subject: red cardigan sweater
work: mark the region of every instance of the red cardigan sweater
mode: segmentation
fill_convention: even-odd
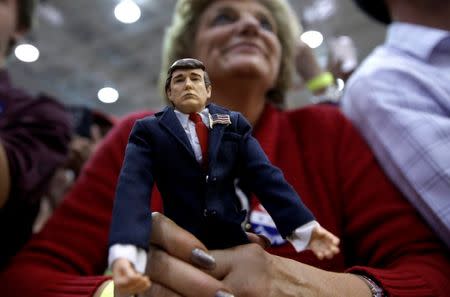
[[[450,291],[450,262],[448,252],[413,209],[387,179],[380,169],[369,149],[349,123],[336,108],[328,106],[315,106],[292,111],[280,111],[268,105],[255,129],[255,135],[273,163],[284,171],[285,177],[291,183],[321,224],[340,238],[342,252],[331,260],[318,261],[311,252],[295,253],[289,245],[273,248],[271,252],[298,260],[327,270],[365,273],[372,277],[392,296],[447,296]],[[40,234],[36,236],[14,260],[11,266],[0,275],[1,296],[92,296],[97,288],[106,277],[101,276],[106,267],[108,233],[116,183],[123,159],[129,133],[135,120],[150,113],[139,113],[126,118],[112,130],[94,156],[87,164],[73,189]],[[154,210],[160,209],[160,197],[152,200]]]

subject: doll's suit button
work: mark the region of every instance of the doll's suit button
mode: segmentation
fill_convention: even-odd
[[[217,215],[217,212],[214,210],[208,209],[204,209],[204,217],[213,217]]]

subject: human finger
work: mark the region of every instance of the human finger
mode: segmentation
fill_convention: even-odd
[[[160,247],[171,255],[185,261],[206,269],[211,269],[215,267],[215,260],[211,255],[207,253],[207,248],[193,235],[180,227],[170,219],[160,213],[154,212],[152,215],[152,226],[151,243]]]
[[[267,253],[264,250],[260,245],[253,243],[242,245],[236,247],[224,250],[215,250],[211,251],[212,256],[216,259],[216,267],[212,270],[207,272],[217,279],[224,279],[231,271],[236,270],[241,268],[246,269],[250,267],[254,267],[258,266],[265,261]]]
[[[265,249],[271,246],[271,242],[270,241],[266,236],[249,232],[246,232],[247,235],[250,242],[255,243],[259,245],[263,248]]]
[[[214,278],[202,270],[195,267],[184,261],[170,255],[164,251],[155,247],[150,252],[148,273],[153,282],[163,285],[165,287],[186,297],[233,296],[230,294],[224,296],[222,292],[229,292],[222,282]]]
[[[153,282],[152,285],[149,290],[147,290],[143,293],[138,296],[140,297],[183,297],[183,295],[181,295],[168,288],[157,283]]]

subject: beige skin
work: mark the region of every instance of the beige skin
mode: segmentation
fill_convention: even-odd
[[[176,296],[193,297],[213,297],[219,290],[231,292],[236,296],[260,297],[307,296],[355,296],[370,297],[371,293],[367,285],[359,278],[351,274],[330,272],[267,253],[260,244],[248,244],[225,250],[210,252],[217,264],[215,269],[200,269],[192,263],[191,251],[195,248],[207,249],[194,237],[171,222],[162,215],[157,215],[158,219],[153,221],[152,243],[157,245],[149,255],[149,276],[152,281],[150,289],[146,292],[146,296],[172,297]],[[270,12],[256,0],[217,0],[210,5],[199,19],[199,26],[191,53],[193,57],[202,61],[208,70],[209,77],[214,83],[214,93],[212,101],[229,109],[242,112],[253,125],[259,121],[266,100],[265,93],[274,86],[279,71],[281,56],[281,46],[276,35],[277,28]],[[324,236],[324,229],[320,227],[312,238]],[[324,253],[321,257],[329,257],[338,251],[332,248],[329,255]],[[95,293],[99,296],[106,282]],[[315,248],[313,243],[309,248]],[[333,238],[331,242],[337,243]]]
[[[265,93],[274,85],[279,73],[281,54],[281,46],[275,33],[277,31],[276,24],[270,12],[263,6],[253,1],[228,0],[230,1],[215,1],[205,11],[199,21],[199,26],[194,43],[193,53],[194,57],[202,61],[208,70],[209,75],[214,84],[214,95],[212,99],[217,104],[233,110],[240,111],[253,125],[257,122],[263,110],[265,102]]]
[[[17,0],[5,0],[0,2],[0,68],[4,67],[10,40],[13,39],[18,40],[26,31],[18,25],[17,16],[18,7]],[[0,138],[0,209],[4,206],[8,199],[10,190],[10,177],[9,166],[5,150]]]
[[[152,215],[151,251],[148,256],[148,264],[150,273],[148,277],[143,277],[135,272],[128,261],[120,259],[116,262],[123,261],[121,265],[124,269],[124,274],[134,281],[134,285],[129,285],[136,293],[138,288],[142,288],[142,292],[146,290],[145,296],[156,296],[160,297],[171,296],[183,296],[175,292],[175,290],[186,291],[190,292],[188,296],[213,296],[219,291],[229,292],[226,286],[212,276],[199,272],[198,268],[191,265],[193,255],[192,250],[197,249],[207,251],[206,247],[196,238],[190,233],[181,228],[168,218],[161,214],[155,212]],[[270,245],[265,238],[248,232],[247,234],[251,242],[262,248],[266,248]],[[131,290],[122,290],[118,289],[116,279],[114,279],[115,287],[114,297],[127,297],[131,295]],[[93,297],[99,297],[101,293],[110,281],[102,283]],[[204,277],[206,286],[190,286],[199,282],[203,282]],[[152,280],[151,285],[145,286],[149,276]],[[166,285],[168,282],[172,283],[171,288]],[[127,281],[131,284],[130,280]]]
[[[171,82],[170,87],[167,92],[168,99],[171,101],[175,108],[181,112],[187,114],[201,111],[205,108],[207,100],[211,97],[211,86],[206,87],[204,81],[204,71],[201,69],[179,69],[174,71]]]
[[[299,296],[371,296],[369,289],[359,278],[351,274],[327,272],[320,269],[288,259],[272,255],[263,250],[268,245],[264,239],[253,234],[248,234],[251,244],[239,246],[231,249],[211,251],[208,253],[215,258],[216,264],[213,268],[202,267],[198,268],[192,264],[192,250],[197,249],[207,251],[206,247],[196,238],[163,215],[158,213],[152,213],[153,227],[151,237],[152,248],[148,260],[149,277],[153,280],[150,289],[145,292],[143,296],[174,297],[200,297],[223,296],[227,295],[215,295],[219,292],[231,292],[236,296],[266,296],[270,297]],[[94,297],[99,297],[102,290],[111,281],[107,281],[100,286]],[[124,297],[129,295],[121,294],[116,291],[115,297]]]

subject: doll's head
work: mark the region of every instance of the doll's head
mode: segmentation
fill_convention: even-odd
[[[168,72],[165,87],[166,96],[176,109],[186,114],[194,112],[199,112],[205,108],[207,100],[211,97],[211,84],[208,75],[202,62],[198,60],[190,58],[186,58],[175,61],[169,69]]]

